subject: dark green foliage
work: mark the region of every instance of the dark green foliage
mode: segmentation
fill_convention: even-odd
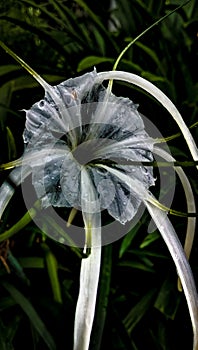
[[[180,4],[182,1],[124,0],[116,0],[116,8],[110,8],[110,1],[66,0],[32,1],[28,0],[16,1],[0,1],[0,39],[50,83],[55,84],[68,78],[92,70],[95,64],[98,71],[111,70],[118,55],[127,44],[150,25]],[[133,350],[170,350],[191,348],[192,338],[190,319],[183,295],[177,291],[177,274],[168,252],[158,232],[148,233],[149,216],[145,213],[138,224],[121,240],[104,249],[103,264],[99,289],[97,308],[90,349]],[[55,349],[54,342],[57,350],[72,349],[73,325],[75,307],[77,298],[81,251],[60,244],[47,238],[34,224],[28,221],[26,226],[21,228],[19,232],[0,244],[0,276],[0,350],[17,350],[23,348],[33,350]],[[129,49],[119,64],[118,69],[136,73],[148,79],[164,91],[175,103],[188,126],[197,122],[198,100],[197,65],[197,36],[198,10],[196,0],[192,1],[150,31]],[[22,132],[24,128],[25,113],[20,111],[27,108],[43,97],[43,91],[33,79],[1,49],[0,52],[0,164],[18,158],[23,154]],[[165,137],[178,132],[177,126],[158,103],[135,87],[130,88],[122,83],[114,83],[113,92],[120,96],[129,96],[135,103],[139,103],[139,110],[154,123]],[[10,229],[25,213],[22,195],[19,188],[2,219],[1,233]],[[179,160],[192,160],[181,135],[169,144],[173,154]],[[185,198],[178,179],[172,208],[186,212]],[[171,219],[183,243],[185,235],[186,218],[173,217]],[[194,192],[198,193],[195,168],[185,169],[192,184]],[[191,260],[192,268],[198,283],[197,272],[198,267],[196,257],[198,246],[196,240]],[[1,183],[6,177],[8,172],[0,172]],[[196,127],[191,132],[196,140]]]

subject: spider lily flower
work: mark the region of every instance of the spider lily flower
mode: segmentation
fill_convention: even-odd
[[[92,181],[92,185],[97,191],[100,204],[96,205],[96,211],[106,208],[110,215],[124,224],[133,218],[141,202],[141,197],[136,195],[136,191],[129,189],[126,183],[121,181],[111,173],[101,168],[99,164],[107,164],[129,175],[137,184],[141,183],[143,191],[154,184],[154,180],[151,167],[142,166],[141,162],[153,160],[152,151],[154,140],[146,133],[142,119],[137,110],[137,106],[127,98],[123,98],[110,95],[107,103],[102,103],[106,94],[106,90],[102,85],[96,84],[97,72],[93,71],[78,78],[71,79],[53,88],[57,95],[62,101],[61,111],[57,109],[57,101],[54,102],[47,92],[44,99],[32,106],[30,110],[26,111],[26,121],[24,135],[24,141],[27,145],[24,155],[24,165],[26,161],[32,168],[34,186],[38,196],[41,200],[44,207],[51,205],[61,207],[71,207],[80,208],[82,203],[82,189],[87,183],[81,184],[81,173],[82,169],[87,172]],[[139,161],[140,166],[126,165],[130,161]],[[89,194],[89,186],[87,186],[85,195]],[[105,107],[105,118],[103,111]]]
[[[104,88],[101,83],[105,79],[119,79],[134,83],[148,91],[162,103],[174,117],[181,129],[186,139],[194,160],[198,159],[197,148],[189,131],[176,108],[161,91],[146,80],[132,74],[121,72],[109,72],[97,73],[95,70],[80,77],[68,80],[54,87],[48,84],[33,71],[33,75],[45,89],[45,96],[43,100],[34,104],[30,110],[26,111],[26,122],[24,134],[24,140],[26,147],[23,158],[18,162],[13,162],[14,166],[22,164],[24,169],[23,178],[25,178],[31,168],[33,186],[44,207],[52,206],[77,208],[82,211],[85,229],[84,249],[91,248],[91,253],[87,259],[83,259],[81,265],[80,288],[76,311],[74,333],[74,350],[88,350],[90,337],[93,322],[100,268],[101,248],[101,210],[106,209],[111,216],[123,224],[133,219],[142,202],[145,204],[163,237],[175,263],[187,301],[194,333],[194,350],[198,350],[198,298],[191,270],[182,247],[164,209],[149,191],[150,186],[155,184],[151,167],[144,164],[153,160],[154,146],[156,141],[149,136],[144,128],[144,124],[135,104],[127,98],[117,97]],[[3,206],[5,207],[12,194],[5,191]],[[180,170],[181,179],[185,178]],[[167,158],[166,154],[162,153],[162,157]]]

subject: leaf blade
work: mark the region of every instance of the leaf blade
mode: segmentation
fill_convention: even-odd
[[[16,288],[12,285],[7,282],[3,281],[2,284],[4,287],[18,304],[19,304],[25,313],[28,317],[32,324],[46,344],[47,344],[50,350],[55,350],[56,346],[54,341],[51,335],[47,329],[45,325],[34,308],[33,307],[29,300]]]

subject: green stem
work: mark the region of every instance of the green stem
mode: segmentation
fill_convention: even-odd
[[[1,41],[0,40],[0,45],[5,51],[7,53],[17,61],[22,67],[28,71],[28,73],[32,75],[39,83],[44,89],[48,91],[49,87],[50,88],[52,87],[38,74],[25,62],[17,55],[10,49]]]
[[[112,70],[114,71],[116,70],[119,63],[123,56],[130,47],[143,36],[155,26],[157,25],[178,10],[190,2],[192,0],[188,0],[188,1],[177,7],[172,11],[165,15],[155,22],[153,24],[147,28],[142,32],[126,46],[120,54],[116,60],[116,62],[115,62]],[[112,78],[109,82],[108,87],[108,92],[109,94],[112,89],[113,82]]]
[[[133,40],[128,44],[120,54],[117,59],[113,67],[113,71],[116,70],[119,63],[121,59],[128,49],[137,41],[149,31],[155,26],[157,25],[171,15],[182,7],[184,6],[192,0],[188,0],[188,1],[177,7],[172,11],[165,15],[155,22],[150,26],[147,28],[142,32]]]

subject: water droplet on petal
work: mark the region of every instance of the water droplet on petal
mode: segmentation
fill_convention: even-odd
[[[123,226],[126,222],[125,220],[124,220],[122,220],[120,221]]]

